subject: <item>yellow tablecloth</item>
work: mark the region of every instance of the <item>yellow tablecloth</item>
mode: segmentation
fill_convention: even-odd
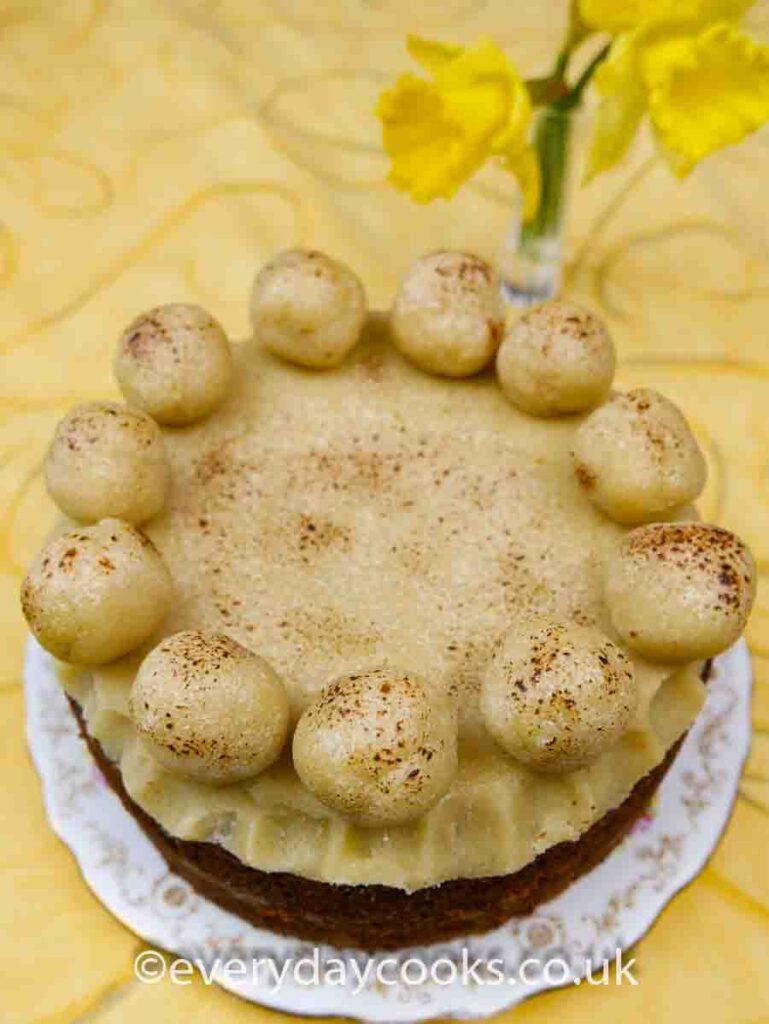
[[[189,987],[143,986],[132,978],[132,960],[141,944],[90,896],[68,851],[50,833],[23,740],[22,655],[25,631],[16,596],[25,565],[38,547],[53,513],[41,480],[41,459],[55,422],[73,401],[116,394],[109,367],[117,333],[133,313],[158,302],[189,299],[209,307],[235,337],[247,333],[247,293],[256,266],[277,249],[301,243],[323,248],[352,264],[366,282],[373,305],[385,306],[410,259],[432,247],[466,247],[495,258],[508,225],[512,185],[492,170],[450,204],[417,208],[388,188],[371,107],[378,89],[407,65],[401,41],[406,29],[459,41],[492,32],[528,74],[545,69],[560,36],[567,0],[525,4],[501,0],[123,0],[31,0],[0,5],[0,713],[3,728],[0,749],[0,951],[3,967],[0,1016],[6,1024],[251,1021],[272,1015],[198,982]],[[683,187],[673,181],[642,144],[619,172],[576,194],[570,217],[569,293],[599,308],[611,324],[621,357],[620,384],[654,383],[680,403],[695,424],[711,463],[704,512],[746,536],[756,553],[765,585],[769,564],[769,211],[766,200],[769,136],[765,133],[735,152],[716,157]],[[520,1021],[769,1022],[769,594],[764,587],[749,632],[757,675],[754,749],[729,830],[702,876],[676,899],[636,950],[641,984],[636,988],[573,989],[537,998],[514,1012]],[[769,36],[769,9],[763,4],[750,16],[759,34]]]

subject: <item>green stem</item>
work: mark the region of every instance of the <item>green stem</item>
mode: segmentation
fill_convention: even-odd
[[[571,0],[569,10],[569,20],[564,49],[573,50],[586,38],[594,31],[583,21],[580,9],[579,0]]]
[[[580,75],[573,87],[569,87],[565,77],[574,47],[566,44],[561,50],[551,73],[543,77],[525,80],[532,102],[535,106],[548,107],[556,104],[566,107],[575,107],[580,103],[584,92],[598,66],[606,59],[611,45],[607,43],[593,58]]]
[[[536,123],[533,142],[541,172],[541,197],[538,209],[534,217],[523,225],[520,237],[520,244],[523,249],[534,246],[544,238],[552,238],[559,233],[565,189],[564,184],[568,166],[568,155],[572,106],[557,102],[540,111]]]
[[[608,55],[611,43],[606,43],[592,58],[571,87],[567,83],[568,68],[574,51],[593,32],[581,19],[578,0],[571,1],[568,31],[550,74],[542,78],[530,80],[526,83],[533,103],[543,108],[537,118],[533,140],[541,175],[541,196],[538,209],[533,218],[522,226],[519,241],[520,249],[529,251],[534,257],[541,246],[558,239],[562,220],[572,112],[581,102],[585,90],[597,69]]]
[[[565,84],[565,75],[571,54],[572,48],[567,42],[558,54],[553,70],[550,77],[555,79]]]
[[[574,88],[570,89],[566,78],[569,63],[574,52],[594,31],[582,19],[578,0],[571,0],[570,5],[568,27],[562,44],[551,72],[543,77],[528,79],[526,83],[534,106],[548,106],[557,102],[569,102],[570,98],[573,106],[578,103],[585,86],[600,60],[606,55],[604,50],[600,59],[595,59],[582,75]]]
[[[574,33],[572,21],[568,32],[552,69],[549,74],[543,77],[527,80],[526,84],[532,101],[536,106],[547,106],[565,96],[569,91],[565,76],[572,51],[575,44],[576,37]]]
[[[592,59],[583,71],[570,91],[559,102],[562,106],[576,107],[580,102],[585,89],[589,83],[598,67],[607,58],[610,48],[611,43],[607,43]]]
[[[536,106],[545,107],[568,95],[568,87],[562,74],[557,75],[553,73],[544,77],[527,79],[525,83],[532,103]]]

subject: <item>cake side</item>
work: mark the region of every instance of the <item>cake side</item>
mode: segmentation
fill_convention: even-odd
[[[371,951],[402,949],[490,931],[517,916],[527,915],[602,862],[645,812],[679,751],[683,737],[670,748],[660,763],[640,779],[620,805],[604,815],[576,840],[556,843],[514,874],[454,879],[409,893],[391,886],[328,884],[285,872],[267,872],[248,866],[218,843],[181,839],[168,833],[128,795],[119,769],[107,758],[99,742],[90,735],[76,700],[70,702],[84,741],[109,784],[167,862],[170,871],[185,879],[199,894],[255,926],[308,941]]]
[[[68,670],[62,673],[64,688],[79,703],[89,732],[116,764],[127,794],[169,834],[183,840],[215,842],[247,866],[267,872],[285,871],[319,882],[353,885],[384,885],[411,893],[450,879],[506,874],[519,870],[552,845],[575,840],[601,818],[623,802],[641,778],[656,767],[693,722],[703,703],[704,689],[695,666],[675,672],[659,687],[651,706],[648,731],[631,733],[593,765],[554,778],[532,770],[493,750],[461,744],[459,771],[449,794],[411,826],[363,828],[318,804],[301,784],[286,755],[255,780],[219,787],[180,778],[162,768],[133,731],[126,710],[131,679],[94,685]]]

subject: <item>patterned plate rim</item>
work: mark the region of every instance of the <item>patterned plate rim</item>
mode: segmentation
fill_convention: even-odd
[[[501,956],[510,967],[533,955],[540,959],[563,959],[572,965],[574,978],[584,977],[586,957],[613,957],[615,950],[630,948],[644,936],[670,900],[698,875],[713,852],[730,817],[750,743],[751,664],[746,642],[742,640],[715,661],[706,703],[660,789],[653,811],[639,822],[622,844],[600,865],[530,917],[517,919],[489,934],[397,954],[400,963],[412,957],[428,961],[448,957],[459,964],[465,949],[470,959]],[[74,721],[53,672],[52,660],[30,639],[25,664],[28,747],[42,783],[46,812],[53,830],[72,852],[89,887],[110,912],[151,946],[185,956],[208,949],[246,949],[283,959],[307,956],[315,947],[253,928],[195,894],[187,883],[169,873],[157,851],[103,780],[76,731]],[[435,1018],[480,1019],[512,1007],[530,996],[565,984],[541,978],[532,984],[468,985],[461,983],[381,986],[371,982],[355,994],[349,987],[301,985],[293,981],[276,991],[249,978],[215,978],[221,986],[241,997],[272,1009],[301,1016],[335,1016],[376,1022],[427,1021]],[[320,963],[341,954],[329,947],[319,947]]]

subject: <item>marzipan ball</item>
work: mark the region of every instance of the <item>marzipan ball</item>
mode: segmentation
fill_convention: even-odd
[[[543,622],[537,621],[511,635],[493,657],[482,683],[481,706],[487,729],[510,755],[538,770],[555,773],[570,771],[589,764],[614,745],[630,723],[637,704],[638,692],[632,665],[623,652],[598,630],[567,622]]]
[[[614,346],[602,321],[590,312],[570,303],[552,301],[525,313],[509,325],[497,356],[497,373],[501,388],[514,405],[532,415],[545,417],[581,412],[595,407],[606,399],[613,379],[616,361]]]
[[[289,724],[289,701],[282,682],[266,661],[225,635],[192,630],[176,633],[158,644],[142,662],[130,693],[130,712],[135,725],[157,760],[171,772],[211,784],[231,783],[259,774],[277,759],[287,736]]]
[[[702,491],[706,478],[705,460],[680,410],[671,402],[655,391],[643,388],[617,395],[589,415],[577,432],[573,456],[577,478],[589,498],[615,521],[625,524],[638,524],[664,518],[678,508],[694,500]]]
[[[150,540],[128,523],[117,519],[105,519],[98,523],[63,534],[46,545],[23,582],[21,594],[22,609],[32,632],[41,645],[62,661],[86,665],[107,663],[124,655],[146,641],[163,620],[170,606],[172,591],[170,575],[159,553]]]
[[[504,329],[504,314],[498,278],[490,265],[476,256],[458,252],[441,251],[423,256],[414,263],[401,283],[391,314],[391,327],[394,343],[409,360],[427,372],[457,378],[477,374],[491,361],[498,348]]]
[[[649,525],[637,528],[626,535],[609,566],[607,580],[607,602],[613,624],[626,644],[649,659],[672,663],[688,662],[711,657],[729,647],[741,635],[755,598],[755,565],[750,551],[740,539],[725,529],[698,522],[675,522]]]
[[[279,254],[262,268],[255,279],[251,299],[251,318],[256,337],[270,352],[288,361],[302,366],[319,369],[331,368],[340,364],[358,341],[367,316],[366,296],[361,282],[349,267],[318,251],[291,250]]]
[[[115,363],[115,374],[127,402],[145,411],[159,423],[171,426],[184,426],[209,415],[222,403],[229,390],[232,377],[232,355],[224,330],[212,316],[200,307],[188,304],[168,304],[148,311],[135,319],[121,336]]]
[[[320,801],[361,826],[400,825],[420,817],[446,793],[457,771],[457,728],[454,710],[447,697],[417,675],[390,667],[346,676],[330,684],[300,718],[293,740],[294,766],[305,785]]]
[[[49,493],[60,509],[71,518],[88,524],[107,517],[117,517],[137,525],[156,515],[163,508],[169,479],[169,473],[161,432],[154,420],[144,413],[111,403],[94,402],[76,406],[60,422],[49,450],[46,463],[46,480]]]

